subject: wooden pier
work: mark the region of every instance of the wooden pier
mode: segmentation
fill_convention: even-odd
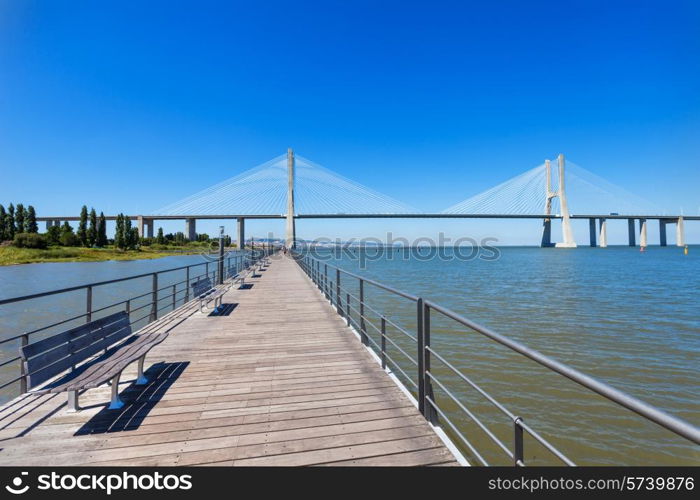
[[[459,465],[454,455],[392,379],[387,375],[292,259],[280,256],[244,289],[231,289],[224,297],[224,312],[218,315],[200,313],[193,302],[171,313],[157,328],[171,330],[167,340],[149,352],[146,362],[149,385],[135,387],[136,366],[127,369],[119,388],[126,405],[121,410],[107,410],[110,386],[95,388],[80,395],[81,412],[67,413],[65,394],[23,395],[0,408],[0,465],[101,465],[122,466],[223,465],[264,466],[331,465]]]

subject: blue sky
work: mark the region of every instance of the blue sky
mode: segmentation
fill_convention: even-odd
[[[0,203],[32,203],[40,214],[76,214],[83,202],[106,212],[147,213],[276,156],[291,146],[302,155],[355,180],[426,211],[439,211],[563,152],[576,163],[670,210],[696,214],[700,208],[700,3],[696,2],[445,2],[153,2],[5,1],[0,1]],[[443,229],[450,235],[495,235],[507,243],[537,243],[538,223],[465,223],[375,222],[368,224],[356,222],[299,223],[301,237],[377,235],[389,230],[413,237]],[[282,233],[282,223],[250,223],[249,234]],[[691,240],[700,240],[700,228],[686,227]],[[622,242],[623,224],[610,238]],[[581,241],[587,233],[584,225],[575,229]],[[166,230],[180,230],[179,224],[165,224]],[[213,233],[214,223],[199,228]]]

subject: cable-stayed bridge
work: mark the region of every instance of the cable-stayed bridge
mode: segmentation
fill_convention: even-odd
[[[667,245],[666,225],[675,224],[677,246],[685,245],[684,222],[688,220],[700,220],[700,216],[673,215],[664,213],[661,209],[571,162],[566,163],[562,154],[553,163],[549,160],[513,178],[437,213],[426,213],[342,176],[293,152],[290,148],[287,153],[190,196],[148,214],[129,216],[137,221],[141,236],[153,237],[154,220],[185,220],[185,237],[196,239],[196,221],[207,219],[237,219],[237,241],[245,241],[245,219],[286,219],[286,245],[294,246],[296,239],[296,221],[300,219],[361,218],[447,219],[455,218],[542,219],[541,246],[577,247],[571,226],[571,219],[589,219],[590,246],[607,246],[607,223],[609,219],[627,219],[629,245],[636,245],[638,234],[640,246],[648,246],[647,226],[648,220],[658,220],[661,246]],[[49,226],[79,217],[37,217]],[[555,220],[561,225],[561,240],[555,244],[552,237],[552,225]]]

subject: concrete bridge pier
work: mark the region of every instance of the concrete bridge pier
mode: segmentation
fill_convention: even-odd
[[[296,244],[295,222],[294,189],[294,180],[295,176],[294,172],[295,166],[295,158],[292,148],[288,148],[287,157],[288,183],[287,205],[286,222],[286,246],[291,249],[295,248]]]
[[[629,242],[628,243],[630,247],[632,247],[636,246],[635,224],[635,220],[633,219],[629,219],[627,220],[628,224],[628,238]]]
[[[558,157],[559,183],[559,187],[558,196],[560,201],[562,232],[562,242],[556,244],[555,247],[566,248],[576,248],[577,246],[573,234],[568,207],[567,197],[565,187],[565,164],[564,155],[560,154]]]
[[[50,227],[57,226],[59,226],[60,228],[61,222],[60,220],[53,219],[51,220],[47,220],[46,223],[46,230],[48,231]]]
[[[640,247],[644,248],[645,247],[647,246],[647,220],[645,219],[639,219],[639,225],[640,243]]]
[[[659,219],[659,230],[660,242],[660,246],[664,247],[667,246],[667,236],[666,227],[667,221],[663,220],[664,219]]]
[[[140,237],[153,238],[154,236],[154,220],[145,218],[141,216],[137,217],[138,230]]]
[[[599,245],[602,249],[607,247],[607,220],[604,218],[599,218]]]
[[[678,218],[676,225],[676,244],[679,248],[685,246],[684,229],[684,221],[682,216]]]
[[[595,247],[597,246],[596,241],[597,234],[596,227],[596,219],[594,218],[590,218],[589,221],[589,227],[590,245],[591,247]]]
[[[550,247],[554,246],[551,240],[551,219],[543,219],[543,227],[541,243],[541,247]]]
[[[245,218],[237,218],[237,243],[239,249],[243,249],[245,244]]]
[[[185,235],[189,241],[194,241],[197,239],[196,226],[196,218],[187,218],[185,222]]]

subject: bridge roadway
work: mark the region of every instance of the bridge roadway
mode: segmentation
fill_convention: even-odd
[[[194,303],[177,309],[168,339],[150,352],[145,363],[151,383],[142,387],[132,386],[136,373],[134,365],[122,377],[121,395],[126,404],[121,410],[106,410],[110,389],[106,386],[89,390],[80,396],[81,412],[65,412],[66,395],[21,396],[0,408],[0,465],[149,465],[458,465],[456,458],[403,392],[394,384],[292,259],[280,256],[246,289],[232,289],[224,296],[225,311],[219,316],[199,313]]]

